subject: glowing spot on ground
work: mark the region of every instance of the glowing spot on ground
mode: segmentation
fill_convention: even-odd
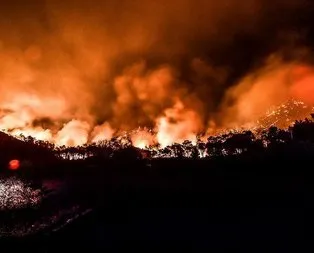
[[[8,178],[4,179],[0,179],[0,210],[7,210],[18,209],[33,206],[37,206],[40,202],[42,198],[41,191],[38,189],[34,189],[30,187],[27,183],[19,179],[13,178]]]
[[[16,159],[12,160],[9,162],[9,169],[12,170],[16,170],[20,168],[20,161]]]

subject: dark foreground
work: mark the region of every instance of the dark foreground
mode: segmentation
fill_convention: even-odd
[[[159,246],[163,249],[173,246],[181,248],[188,247],[218,251],[235,248],[255,252],[266,252],[301,251],[305,247],[306,237],[304,229],[305,221],[305,212],[313,207],[310,187],[312,180],[311,168],[312,156],[308,154],[292,156],[282,153],[270,156],[243,158],[239,157],[221,158],[214,160],[167,160],[100,163],[87,169],[86,164],[77,164],[72,168],[68,168],[68,174],[63,176],[68,186],[65,191],[58,193],[60,198],[67,196],[64,201],[75,201],[93,210],[54,232],[48,230],[22,238],[8,238],[2,240],[3,245],[7,245],[12,249],[18,248],[29,249],[33,252],[54,252],[62,250],[86,249],[93,253],[108,248],[118,248],[132,246],[154,248]]]

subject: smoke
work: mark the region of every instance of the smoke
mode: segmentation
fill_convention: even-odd
[[[313,7],[310,1],[281,1],[252,0],[240,1],[233,0],[211,1],[204,0],[112,1],[45,1],[33,0],[21,1],[1,1],[0,8],[0,105],[1,111],[0,128],[15,134],[28,134],[63,145],[79,145],[87,142],[108,139],[122,131],[131,131],[139,127],[151,129],[158,133],[153,139],[150,133],[142,134],[137,133],[133,139],[143,145],[157,142],[163,145],[194,138],[196,133],[204,131],[213,126],[221,127],[248,122],[272,105],[293,96],[313,103],[311,80],[313,76],[311,54],[307,49],[311,49],[311,14]]]
[[[224,100],[221,106],[220,116],[222,120],[222,125],[229,127],[234,127],[252,122],[262,116],[271,107],[285,102],[289,99],[297,99],[303,101],[308,104],[314,104],[314,69],[310,64],[306,64],[305,60],[301,61],[296,60],[287,62],[283,60],[282,56],[278,55],[273,55],[266,60],[264,66],[244,77],[237,85],[233,86],[226,91]],[[311,52],[307,52],[307,57]]]

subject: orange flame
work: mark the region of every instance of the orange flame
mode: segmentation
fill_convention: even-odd
[[[187,140],[196,143],[196,135],[201,132],[213,134],[222,129],[249,125],[270,107],[292,97],[314,104],[314,65],[301,59],[308,59],[312,52],[304,50],[306,57],[297,52],[289,61],[272,51],[263,66],[253,70],[241,70],[240,80],[235,83],[233,75],[238,69],[233,62],[233,57],[224,55],[243,52],[243,44],[250,43],[251,39],[242,41],[242,34],[250,38],[267,29],[269,18],[264,12],[284,9],[287,17],[288,10],[299,10],[302,6],[295,1],[277,1],[264,9],[264,1],[233,1],[227,0],[215,1],[201,0],[145,1],[141,0],[123,1],[117,5],[115,1],[77,1],[74,7],[70,1],[47,1],[43,4],[34,3],[21,6],[7,4],[6,8],[0,9],[0,129],[15,136],[27,135],[59,145],[75,146],[109,139],[127,130],[134,146],[142,148],[158,144],[162,147]],[[267,27],[260,19],[267,17]],[[257,10],[263,10],[261,15],[255,15]],[[299,52],[298,47],[289,50]],[[232,47],[239,44],[240,50]],[[225,52],[222,58],[218,52]],[[278,23],[291,24],[283,21]]]

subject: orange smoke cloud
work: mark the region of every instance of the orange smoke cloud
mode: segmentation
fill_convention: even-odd
[[[223,119],[223,125],[231,127],[252,122],[264,114],[271,107],[286,101],[291,98],[300,100],[310,104],[314,104],[314,69],[311,65],[295,62],[286,63],[276,56],[272,56],[266,61],[265,66],[243,78],[238,84],[229,89],[226,94],[224,103],[220,114]],[[229,101],[233,101],[232,105],[228,105]]]
[[[158,115],[168,104],[172,102],[171,96],[175,95],[177,91],[173,90],[173,84],[176,82],[175,77],[170,67],[161,67],[154,70],[149,70],[148,73],[145,67],[145,63],[142,62],[127,69],[122,76],[117,77],[114,82],[114,88],[117,95],[116,100],[113,106],[114,117],[114,121],[118,123],[123,128],[128,130],[153,121]]]
[[[130,131],[133,145],[140,147],[158,144],[164,146],[188,139],[194,141],[196,134],[218,127],[246,123],[265,111],[269,106],[293,96],[312,103],[312,67],[295,59],[287,61],[271,59],[259,70],[249,71],[250,67],[268,54],[257,53],[268,47],[269,37],[276,41],[277,30],[282,31],[281,27],[271,28],[279,22],[269,20],[269,14],[281,7],[287,9],[287,19],[303,6],[295,1],[273,1],[271,5],[262,0],[224,0],[217,2],[203,0],[145,1],[141,0],[127,1],[104,1],[97,3],[85,1],[36,1],[26,0],[24,4],[16,5],[5,2],[0,10],[0,128],[14,135],[29,135],[61,145],[72,146],[109,139],[124,131]],[[255,51],[247,54],[248,49],[257,47]]]
[[[314,104],[314,67],[312,66],[300,65],[301,66],[296,66],[293,71],[293,83],[291,87],[290,88],[290,92],[292,96],[309,104]]]

